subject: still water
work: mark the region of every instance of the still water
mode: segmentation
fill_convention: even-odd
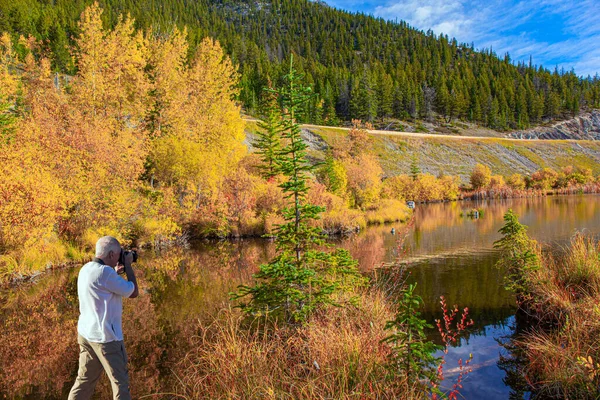
[[[506,355],[506,350],[497,343],[512,335],[514,327],[515,299],[511,294],[503,289],[503,274],[495,266],[498,256],[492,244],[501,237],[498,231],[503,225],[503,216],[510,207],[519,215],[521,223],[528,225],[528,234],[542,244],[545,251],[559,252],[566,247],[574,233],[579,231],[596,236],[600,231],[600,197],[591,195],[579,196],[562,196],[528,199],[512,199],[500,201],[460,202],[420,206],[415,211],[415,225],[407,237],[408,253],[406,261],[413,281],[417,282],[417,288],[424,301],[424,314],[430,322],[441,316],[438,299],[444,295],[449,305],[457,304],[460,308],[469,307],[470,315],[474,322],[472,333],[455,348],[451,348],[446,360],[446,367],[452,372],[445,374],[449,385],[455,381],[458,358],[466,359],[472,354],[472,372],[465,379],[461,394],[468,399],[508,399],[514,389],[506,384],[505,373],[498,365],[500,355]],[[388,260],[394,257],[393,241],[386,237],[384,243]],[[466,217],[467,212],[474,208],[483,209],[483,216],[478,219]],[[385,235],[386,231],[382,229],[380,234]]]
[[[515,298],[503,289],[503,274],[495,266],[498,256],[492,245],[498,239],[504,213],[511,207],[520,217],[521,222],[528,226],[530,236],[542,243],[547,251],[557,251],[567,245],[571,236],[579,230],[596,236],[600,231],[600,196],[582,195],[480,202],[463,202],[417,205],[414,222],[401,241],[403,226],[398,224],[370,228],[359,234],[335,243],[348,249],[359,260],[361,269],[367,272],[384,262],[399,260],[406,266],[409,281],[416,282],[418,294],[424,299],[423,315],[431,323],[442,315],[439,305],[439,296],[445,296],[449,306],[467,307],[474,324],[466,337],[446,355],[446,382],[451,385],[455,380],[458,359],[473,355],[472,372],[466,377],[461,394],[468,399],[508,399],[514,389],[506,382],[506,374],[497,364],[505,350],[497,343],[513,333]],[[176,249],[153,257],[145,253],[140,261],[144,294],[135,302],[125,302],[124,330],[143,333],[135,337],[125,338],[130,348],[130,364],[143,366],[136,380],[144,386],[136,392],[151,393],[168,386],[168,364],[181,359],[175,338],[193,336],[191,321],[209,319],[229,304],[228,293],[241,283],[249,282],[258,265],[275,255],[273,242],[262,240],[200,242],[189,250]],[[18,295],[9,297],[2,315],[13,321],[24,320],[9,325],[28,333],[26,343],[12,341],[9,328],[0,337],[0,353],[7,342],[12,349],[2,355],[15,357],[2,368],[11,368],[4,381],[9,393],[16,394],[12,389],[29,387],[27,398],[63,398],[72,384],[77,367],[77,346],[73,337],[77,317],[76,284],[77,269],[56,271],[41,279],[39,284]],[[483,214],[478,220],[465,216],[473,208],[483,209]],[[34,318],[40,329],[32,329],[27,318]],[[20,355],[15,355],[15,343],[19,344]],[[110,388],[104,383],[105,394]]]
[[[499,256],[492,244],[501,237],[498,231],[503,225],[503,216],[510,208],[518,214],[521,222],[528,226],[529,235],[540,242],[546,251],[559,251],[568,245],[570,239],[577,231],[595,235],[600,232],[600,196],[582,195],[484,201],[469,201],[421,205],[416,207],[414,224],[407,233],[404,240],[399,240],[404,227],[389,225],[369,228],[360,234],[335,243],[346,248],[358,259],[362,270],[368,271],[386,262],[393,262],[399,259],[406,267],[409,281],[417,283],[417,291],[424,301],[422,314],[431,324],[442,315],[439,302],[441,296],[445,297],[449,306],[456,304],[460,309],[467,307],[474,324],[459,345],[451,349],[446,357],[446,384],[450,385],[455,382],[459,357],[465,360],[472,354],[472,372],[466,376],[461,394],[468,399],[508,399],[513,390],[505,381],[505,373],[498,365],[499,356],[507,352],[497,342],[509,337],[514,330],[515,297],[503,288],[503,273],[494,266]],[[272,244],[259,241],[244,241],[229,246],[233,268],[241,280],[246,280],[259,263],[264,261],[273,254]],[[471,209],[483,209],[482,217],[476,219],[466,216]],[[201,252],[212,251],[208,243],[196,250]],[[432,331],[431,336],[435,341],[437,333]]]

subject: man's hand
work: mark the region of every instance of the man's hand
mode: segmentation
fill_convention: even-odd
[[[116,272],[119,274],[125,273],[127,267],[131,268],[131,265],[133,261],[133,254],[129,251],[123,258],[123,264],[119,263],[117,265],[115,268]]]
[[[124,256],[123,264],[126,266],[131,266],[131,265],[133,261],[133,253],[131,252],[127,252]]]

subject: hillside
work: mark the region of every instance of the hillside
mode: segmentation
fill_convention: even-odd
[[[371,133],[371,150],[377,155],[386,176],[410,173],[411,161],[416,154],[421,172],[434,174],[459,175],[462,182],[468,183],[471,171],[477,163],[487,165],[492,169],[493,173],[508,176],[514,173],[529,175],[541,168],[549,167],[557,170],[570,165],[591,168],[595,176],[600,173],[600,142],[592,140],[526,140],[502,138],[469,137],[376,131]],[[347,129],[315,126],[304,126],[304,138],[310,146],[312,158],[317,161],[324,160],[326,151],[341,138],[347,135]],[[251,122],[246,126],[247,144],[252,141],[255,124]]]
[[[594,140],[600,139],[600,110],[593,110],[592,112],[584,113],[574,118],[553,124],[551,126],[539,127],[523,131],[510,132],[507,137],[526,139],[571,139]]]
[[[258,116],[264,88],[269,80],[280,85],[292,52],[299,69],[317,94],[307,107],[306,122],[331,125],[357,118],[386,126],[389,119],[417,121],[470,121],[498,131],[527,129],[540,124],[572,117],[582,111],[600,107],[600,79],[596,77],[583,79],[573,72],[551,71],[536,65],[514,65],[508,55],[500,57],[488,50],[477,51],[472,45],[458,43],[454,39],[416,30],[401,21],[397,23],[364,15],[345,12],[309,0],[199,0],[192,2],[181,0],[101,0],[99,5],[104,8],[104,26],[114,26],[122,13],[130,13],[139,28],[152,32],[150,36],[162,36],[172,30],[173,24],[186,27],[193,48],[205,35],[217,38],[237,65],[241,74],[239,99],[248,113]],[[91,0],[63,0],[55,2],[40,0],[0,0],[0,31],[9,31],[16,41],[19,35],[32,35],[44,42],[41,51],[50,54],[55,70],[74,74],[77,68],[68,50],[79,31],[77,23],[80,13]]]

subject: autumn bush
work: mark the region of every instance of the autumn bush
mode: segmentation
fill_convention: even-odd
[[[382,224],[396,222],[405,222],[410,218],[411,212],[405,203],[405,202],[394,199],[383,199],[378,203],[377,208],[366,211],[366,218],[367,224]]]
[[[474,190],[482,189],[486,187],[490,184],[491,180],[491,171],[489,167],[481,164],[477,164],[471,173],[470,180],[471,185]]]
[[[531,186],[536,189],[548,190],[555,186],[558,178],[558,173],[551,168],[543,168],[531,174]]]
[[[492,175],[490,181],[489,186],[492,188],[501,188],[505,186],[506,184],[503,176],[499,175]]]
[[[521,174],[515,173],[510,176],[506,179],[506,183],[511,189],[516,190],[521,190],[525,189],[526,185],[525,179],[524,178]]]
[[[489,198],[500,198],[525,197],[545,195],[551,192],[561,194],[586,193],[599,193],[600,187],[593,175],[591,169],[579,166],[566,166],[558,172],[548,167],[542,168],[529,175],[513,174],[507,177],[500,175],[492,175],[490,170],[489,180],[483,178],[488,172],[483,166],[477,165],[470,176],[475,179],[476,185],[472,185],[472,190],[466,190],[462,192],[463,197],[480,199]]]
[[[381,191],[381,180],[383,172],[378,160],[373,155],[361,153],[350,159],[345,159],[345,166],[347,173],[347,186],[350,197],[351,204],[357,208],[366,209],[373,205],[379,200]]]
[[[430,174],[419,174],[414,178],[407,175],[399,175],[390,177],[385,180],[383,184],[383,197],[408,201],[427,202],[449,200],[454,200],[458,199],[460,193],[459,188],[459,177],[447,176],[436,177]]]

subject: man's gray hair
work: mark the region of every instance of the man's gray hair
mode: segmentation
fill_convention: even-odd
[[[116,253],[120,253],[121,249],[120,244],[117,239],[111,236],[105,236],[101,238],[96,242],[96,250],[95,257],[102,258],[108,256],[110,251],[112,251]]]

